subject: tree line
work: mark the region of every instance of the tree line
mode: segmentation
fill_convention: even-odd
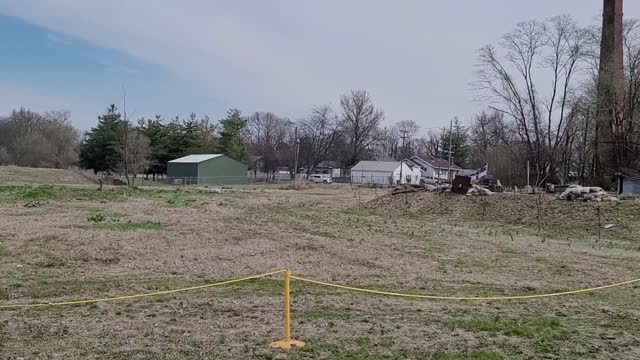
[[[471,126],[471,138],[476,152],[472,155],[480,161],[494,162],[505,170],[510,163],[512,169],[503,175],[514,180],[523,179],[528,161],[536,183],[578,181],[608,183],[604,177],[618,171],[637,175],[640,168],[640,127],[638,121],[640,105],[640,23],[636,18],[624,21],[624,96],[621,100],[622,109],[604,109],[599,99],[598,90],[600,39],[601,27],[581,26],[571,16],[563,15],[542,21],[536,20],[519,23],[515,29],[503,36],[497,46],[487,45],[479,50],[476,75],[472,86],[479,99],[487,104],[488,110],[476,116]],[[622,154],[602,156],[601,148],[609,145],[603,135],[603,129],[612,132],[610,123],[621,120],[625,128],[617,130],[616,139],[621,144]],[[624,119],[598,118],[598,112],[621,114]]]
[[[70,113],[66,111],[51,111],[41,114],[23,108],[13,111],[7,118],[0,118],[0,166],[9,164],[22,166],[64,168],[76,163],[78,158],[79,133],[71,124],[69,120]]]
[[[12,155],[0,158],[3,164],[30,166],[65,167],[75,165],[98,172],[118,172],[126,176],[166,174],[167,161],[190,154],[223,153],[250,166],[253,170],[273,174],[276,170],[285,168],[294,174],[296,153],[298,158],[298,170],[312,174],[323,161],[331,161],[336,166],[347,169],[361,160],[373,159],[396,160],[414,155],[447,157],[449,130],[431,131],[425,136],[420,136],[420,128],[414,121],[404,120],[392,125],[384,125],[385,115],[382,109],[375,106],[369,93],[364,90],[354,90],[341,96],[338,110],[326,104],[312,109],[306,117],[295,120],[269,112],[255,112],[246,116],[236,109],[231,109],[225,118],[215,122],[206,116],[200,117],[192,113],[189,117],[165,119],[160,115],[131,122],[113,104],[98,119],[97,125],[81,136],[68,122],[68,112],[50,112],[43,115],[23,109],[14,112],[7,118],[0,121],[0,125],[5,127],[28,128],[20,124],[47,124],[51,127],[62,126],[69,131],[68,138],[58,142],[69,152],[64,161],[48,161],[47,155],[62,153],[25,146],[36,140],[28,140],[4,130],[5,138],[17,140],[6,144],[22,144],[22,147],[0,145],[1,152]],[[452,136],[454,160],[459,166],[466,166],[468,159],[468,138],[466,129],[456,118]],[[60,137],[52,136],[53,130],[43,131],[39,136],[54,141]],[[14,154],[26,154],[22,159]]]
[[[35,113],[24,109],[16,110],[8,117],[0,120],[0,164],[60,167],[76,164],[95,171],[113,171],[127,174],[165,174],[167,161],[187,154],[222,153],[248,164],[253,170],[272,174],[279,169],[314,173],[322,161],[332,161],[334,165],[347,170],[362,159],[400,159],[412,156],[451,158],[455,164],[464,168],[477,168],[487,163],[492,174],[506,184],[525,184],[528,163],[533,183],[578,181],[585,183],[597,180],[607,162],[597,151],[603,142],[598,117],[598,84],[600,29],[592,26],[581,26],[570,16],[564,15],[548,19],[523,22],[504,35],[496,45],[488,45],[479,49],[476,70],[471,86],[478,99],[486,108],[465,123],[456,118],[442,128],[422,129],[415,121],[405,120],[390,124],[367,90],[353,90],[341,96],[336,107],[322,105],[312,109],[302,118],[293,120],[272,112],[257,112],[246,114],[234,109],[218,122],[192,114],[185,119],[175,118],[166,119],[159,115],[132,123],[113,105],[100,117],[97,126],[82,136],[69,124],[67,112]],[[620,135],[624,150],[624,158],[609,161],[621,164],[625,172],[637,172],[640,167],[640,127],[637,122],[640,108],[640,21],[633,19],[624,22],[625,76],[624,107],[624,130]]]

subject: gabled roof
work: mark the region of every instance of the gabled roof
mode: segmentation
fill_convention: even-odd
[[[445,169],[449,169],[449,162],[447,159],[437,158],[424,159],[417,156],[412,156],[410,160],[422,166],[429,166],[434,168]],[[455,164],[451,164],[451,169],[456,170],[461,170],[461,168]]]
[[[361,161],[351,168],[351,171],[394,171],[400,166],[400,162],[396,161]]]
[[[317,166],[319,168],[337,168],[339,167],[337,161],[322,160]]]
[[[412,158],[409,159],[404,159],[404,162],[410,167],[420,167],[425,166]]]
[[[198,154],[194,155],[190,155],[169,161],[171,163],[198,163],[219,157],[223,155],[224,154]]]

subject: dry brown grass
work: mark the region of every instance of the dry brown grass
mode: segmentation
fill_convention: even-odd
[[[349,187],[336,184],[295,191],[269,188],[242,189],[221,194],[198,194],[197,200],[174,206],[154,195],[139,194],[123,201],[99,200],[46,201],[39,207],[27,210],[19,200],[0,203],[0,298],[3,303],[39,302],[117,295],[185,286],[290,267],[297,275],[348,284],[411,292],[453,295],[535,293],[609,283],[638,276],[640,254],[633,247],[634,236],[627,236],[614,246],[579,238],[581,232],[550,233],[543,243],[523,204],[514,205],[526,220],[515,225],[495,217],[462,221],[450,212],[409,211],[413,198],[371,200],[387,193],[381,189],[359,189],[357,196]],[[0,358],[120,359],[245,358],[273,358],[382,359],[407,358],[460,359],[464,358],[495,359],[555,357],[565,359],[631,359],[639,357],[640,314],[633,303],[639,289],[628,287],[588,295],[529,301],[475,303],[409,300],[358,294],[293,282],[294,335],[309,342],[306,348],[286,355],[270,349],[268,343],[281,337],[282,308],[281,281],[260,280],[233,286],[155,298],[57,308],[0,311]],[[159,223],[162,228],[124,231],[97,225],[88,219],[98,213],[104,215],[104,223]],[[447,207],[467,200],[454,199],[445,199]],[[631,204],[623,209],[623,216],[636,210]],[[440,210],[438,199],[424,199]],[[498,200],[509,205],[511,198]]]
[[[0,185],[17,184],[64,184],[68,185],[81,184],[94,184],[89,179],[79,174],[69,170],[60,169],[34,168],[11,166],[0,166]]]

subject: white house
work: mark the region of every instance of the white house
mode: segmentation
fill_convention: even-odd
[[[416,176],[414,171],[406,162],[392,161],[361,161],[351,168],[351,183],[358,183],[389,185],[400,183],[414,183],[415,176]],[[400,178],[401,171],[403,179]],[[419,183],[419,178],[417,180]]]
[[[421,170],[421,181],[427,183],[445,182],[449,180],[449,162],[447,159],[435,158],[424,159],[418,156],[414,156],[407,160],[407,163],[412,163],[418,166]],[[451,178],[453,178],[463,170],[463,169],[454,164],[451,164]]]
[[[422,170],[420,166],[411,161],[405,159],[404,163],[412,169],[412,177],[409,181],[409,183],[414,184],[420,184],[422,180]]]

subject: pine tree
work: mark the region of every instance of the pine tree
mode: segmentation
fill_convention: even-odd
[[[457,165],[463,168],[469,167],[468,166],[470,151],[468,142],[469,138],[467,130],[462,124],[461,126],[459,119],[455,116],[453,124],[452,143],[453,153],[455,157],[454,161],[456,165]]]
[[[232,158],[241,162],[247,162],[247,151],[243,142],[242,135],[247,123],[245,119],[242,116],[239,110],[235,109],[230,109],[226,118],[219,120],[223,128],[220,134],[220,140],[219,140],[223,153]]]
[[[98,125],[85,134],[85,139],[80,148],[80,165],[85,168],[94,170],[94,172],[105,171],[116,171],[121,163],[121,154],[118,150],[120,142],[120,136],[122,132],[122,117],[113,103],[107,110],[105,114],[99,117]]]

